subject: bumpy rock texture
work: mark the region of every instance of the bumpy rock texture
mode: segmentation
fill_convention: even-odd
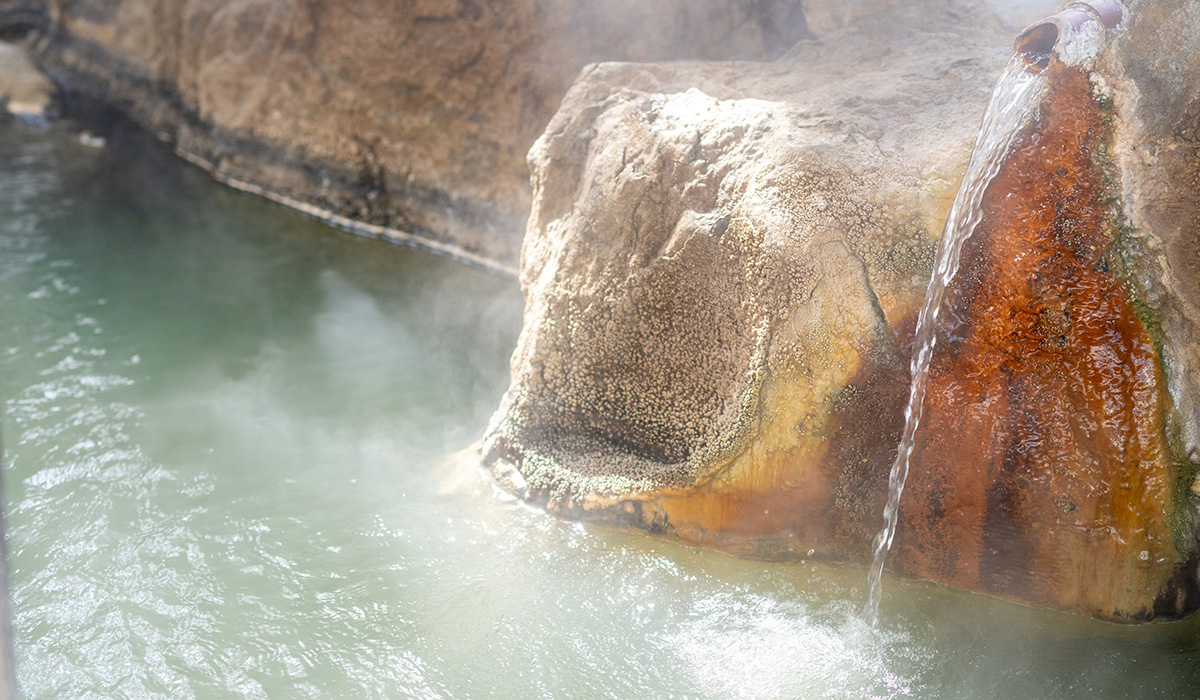
[[[131,113],[223,179],[240,181],[344,216],[449,244],[504,267],[515,268],[530,199],[524,156],[582,66],[596,60],[635,60],[761,58],[777,55],[809,33],[800,1],[665,0],[661,2],[565,0],[498,2],[475,0],[49,0],[43,3],[53,40],[44,43],[43,61],[74,90],[114,97]],[[829,32],[856,16],[849,10],[815,18]]]
[[[885,8],[832,39],[803,42],[774,64],[605,64],[585,72],[530,155],[535,195],[521,278],[527,297],[526,326],[513,361],[513,384],[488,435],[484,457],[513,488],[563,514],[620,522],[741,553],[786,557],[812,549],[831,556],[863,556],[878,525],[906,393],[908,340],[931,267],[935,244],[992,85],[1009,52],[1001,23],[946,3],[932,29],[920,30],[927,8]]]
[[[530,155],[535,193],[520,278],[528,299],[525,329],[513,361],[513,383],[483,445],[485,461],[509,489],[560,514],[637,527],[685,541],[763,556],[866,557],[880,518],[907,393],[911,332],[940,232],[988,94],[1008,55],[1012,32],[950,4],[942,12],[912,16],[905,7],[885,7],[834,38],[804,42],[773,64],[602,65],[585,72]],[[1116,620],[1182,615],[1197,607],[1196,476],[1200,223],[1197,138],[1200,20],[1165,4],[1144,0],[1099,57],[1080,69],[1055,61],[1043,108],[984,197],[985,214],[950,297],[921,432],[902,505],[894,568],[909,575]]]

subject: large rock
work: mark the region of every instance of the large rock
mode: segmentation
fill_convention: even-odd
[[[524,156],[583,64],[604,59],[636,60],[760,58],[776,55],[809,34],[800,0],[743,3],[719,0],[616,1],[599,4],[586,0],[523,0],[503,3],[474,0],[78,0],[48,5],[54,27],[43,60],[77,91],[111,98],[217,176],[299,206],[316,207],[375,228],[388,227],[507,268],[515,268],[530,198]],[[831,31],[852,16],[821,16],[821,27]]]
[[[603,65],[584,74],[530,154],[536,195],[522,262],[527,322],[513,360],[513,383],[484,441],[484,458],[503,485],[559,514],[636,527],[677,539],[755,555],[866,558],[880,515],[903,418],[915,311],[929,278],[934,246],[996,75],[1007,61],[1010,34],[974,14],[969,25],[929,24],[898,6],[828,40],[805,42],[774,64]],[[1008,598],[1123,621],[1182,615],[1197,607],[1196,473],[1200,228],[1195,51],[1200,19],[1145,0],[1101,54],[1052,59],[1042,105],[983,196],[984,218],[963,253],[962,269],[948,293],[900,518],[893,566],[903,573]],[[949,4],[940,18],[966,12]]]
[[[828,556],[864,556],[879,525],[888,473],[902,421],[909,337],[931,267],[936,241],[997,73],[1010,53],[1002,25],[985,14],[947,3],[928,26],[929,9],[897,6],[827,40],[803,42],[776,63],[603,64],[583,74],[530,154],[535,196],[520,276],[527,299],[525,326],[513,362],[513,383],[485,440],[485,459],[512,489],[562,514],[631,525],[740,553],[786,557],[814,550]]]

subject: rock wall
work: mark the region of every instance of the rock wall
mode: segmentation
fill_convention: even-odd
[[[354,0],[46,0],[43,10],[52,23],[41,62],[74,91],[112,98],[191,159],[228,181],[245,183],[295,203],[313,206],[352,220],[411,234],[502,268],[515,269],[530,197],[524,156],[582,66],[598,60],[759,59],[777,55],[810,34],[801,1],[670,0],[663,2],[563,0]],[[853,8],[813,18],[829,32],[854,16]]]

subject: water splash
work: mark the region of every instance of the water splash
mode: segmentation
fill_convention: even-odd
[[[896,531],[899,503],[908,472],[916,432],[922,416],[930,363],[936,342],[935,326],[947,288],[958,271],[962,246],[982,218],[981,201],[986,188],[999,170],[1016,135],[1035,112],[1046,78],[1044,74],[1029,71],[1021,58],[1014,55],[998,81],[986,111],[964,176],[945,225],[938,249],[933,273],[918,319],[913,346],[910,396],[905,412],[905,428],[890,474],[888,499],[884,511],[885,525],[874,539],[874,559],[868,580],[869,593],[863,616],[872,625],[877,623],[882,584],[882,571]]]

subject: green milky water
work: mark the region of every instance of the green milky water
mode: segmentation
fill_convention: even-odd
[[[0,378],[18,670],[27,698],[999,698],[1200,697],[1200,627],[1194,622],[1124,628],[920,584],[889,581],[879,630],[868,629],[856,617],[865,596],[866,566],[745,561],[624,533],[561,522],[497,493],[460,452],[477,440],[507,383],[507,361],[519,330],[521,298],[515,282],[421,252],[348,236],[267,203],[225,189],[125,128],[99,150],[82,146],[65,123],[46,131],[0,123]]]

